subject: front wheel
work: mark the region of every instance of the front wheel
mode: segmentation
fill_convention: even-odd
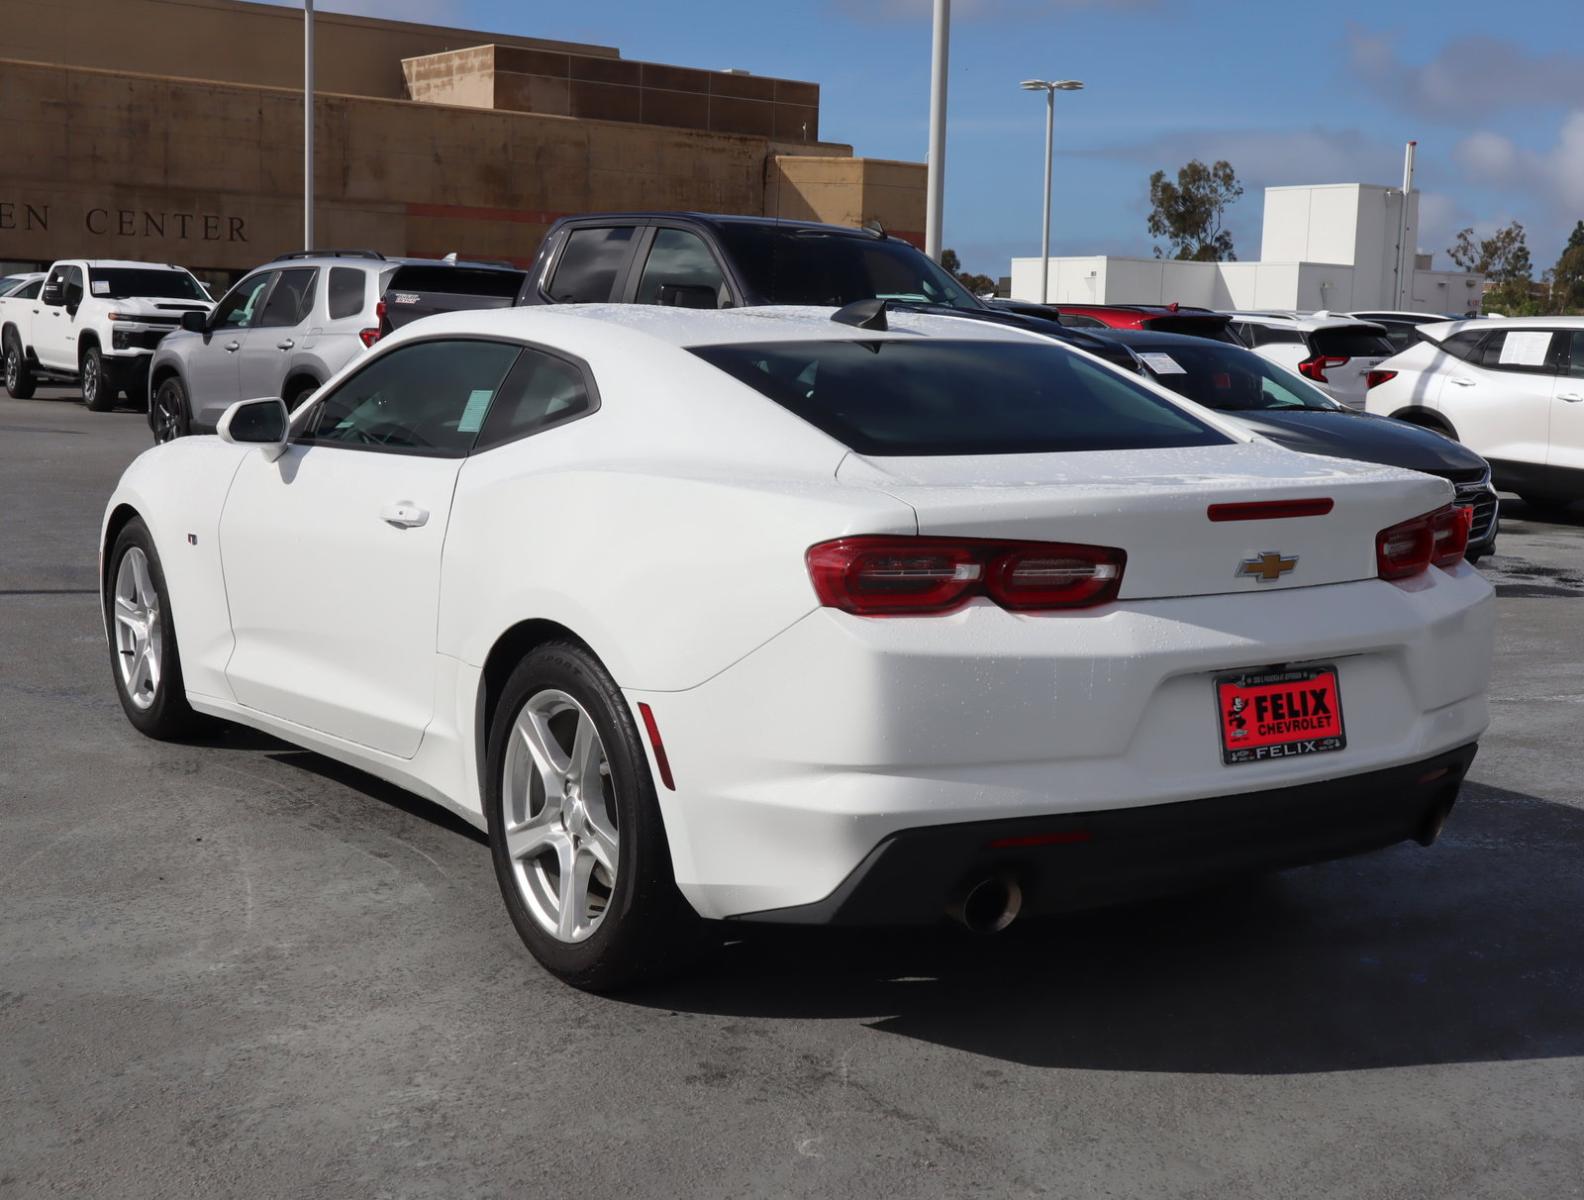
[[[187,398],[184,386],[178,377],[172,376],[161,382],[154,395],[149,412],[149,423],[156,443],[164,443],[187,435],[190,431]]]
[[[29,399],[34,394],[36,383],[17,335],[13,331],[4,339],[4,380],[7,393],[12,399]]]
[[[110,554],[110,586],[104,598],[106,621],[109,631],[113,678],[119,699],[130,722],[143,734],[164,741],[200,733],[209,722],[190,707],[186,699],[179,651],[162,569],[148,529],[141,519],[132,519],[120,533]]]
[[[79,375],[82,397],[85,405],[90,411],[99,412],[109,411],[114,405],[116,390],[105,379],[102,355],[98,345],[89,345],[80,354]]]
[[[534,650],[518,665],[503,690],[489,737],[485,804],[493,861],[505,904],[520,937],[541,965],[566,982],[590,991],[608,991],[654,975],[676,964],[697,933],[698,920],[675,889],[666,837],[644,748],[628,705],[602,665],[581,646],[555,642]]]

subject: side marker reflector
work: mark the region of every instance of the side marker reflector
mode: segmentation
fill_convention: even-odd
[[[639,702],[638,706],[653,752],[662,783],[669,790],[675,791],[675,784],[665,748],[653,712],[647,703]]]

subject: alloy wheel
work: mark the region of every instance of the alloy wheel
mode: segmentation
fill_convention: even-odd
[[[528,698],[512,728],[503,766],[502,797],[505,843],[521,900],[538,925],[561,942],[579,943],[593,934],[606,915],[614,889],[619,861],[619,830],[613,776],[604,744],[589,713],[566,692],[545,689]]]
[[[20,355],[14,343],[6,347],[5,358],[5,385],[8,390],[17,391],[20,372]]]
[[[153,584],[146,555],[141,548],[132,545],[122,557],[116,576],[113,595],[113,611],[118,666],[125,691],[135,708],[147,710],[157,699],[162,676],[163,650],[163,632],[158,594]]]
[[[178,408],[179,402],[170,386],[162,386],[155,395],[154,407],[153,432],[156,443],[163,443],[176,439],[180,417]]]
[[[82,383],[81,388],[84,401],[90,406],[95,402],[100,384],[100,371],[97,357],[91,354],[84,359],[82,370]]]

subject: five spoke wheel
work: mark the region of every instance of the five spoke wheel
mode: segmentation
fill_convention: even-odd
[[[546,689],[529,696],[512,727],[503,765],[502,790],[505,844],[521,899],[542,929],[564,943],[580,942],[595,932],[606,914],[615,885],[619,861],[618,809],[609,759],[592,717],[573,697],[560,690]]]
[[[147,710],[157,698],[162,673],[163,637],[159,597],[150,575],[148,561],[142,549],[132,545],[122,557],[115,581],[112,610],[118,663],[125,692],[135,707]]]

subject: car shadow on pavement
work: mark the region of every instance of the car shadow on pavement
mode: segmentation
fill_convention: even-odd
[[[1413,845],[1185,897],[1022,925],[987,940],[951,928],[906,934],[724,927],[736,937],[703,971],[624,998],[631,1003],[684,1011],[783,1019],[870,1018],[874,1029],[1002,1060],[1039,1067],[1230,1074],[1282,1074],[1584,1055],[1584,810],[1492,788],[1469,784],[1440,841],[1429,850]]]

